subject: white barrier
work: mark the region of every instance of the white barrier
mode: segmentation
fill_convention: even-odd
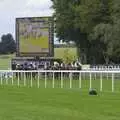
[[[90,79],[89,80],[89,89],[92,89],[92,80],[97,80],[97,76],[100,78],[98,78],[100,81],[100,91],[103,91],[103,80],[105,79],[109,79],[109,77],[112,81],[111,82],[111,89],[113,93],[115,90],[115,85],[114,87],[115,81],[116,73],[120,79],[119,73],[120,75],[120,71],[88,71],[81,71],[63,70],[58,70],[56,71],[52,70],[48,70],[30,71],[23,71],[5,70],[0,70],[0,84],[3,85],[3,83],[7,85],[9,84],[14,85],[17,80],[17,85],[19,88],[22,83],[24,85],[22,86],[27,86],[27,82],[30,82],[30,87],[33,87],[34,82],[36,83],[38,88],[40,88],[40,77],[42,76],[41,80],[44,82],[44,87],[47,88],[48,82],[49,76],[48,78],[48,73],[50,74],[52,81],[51,79],[52,84],[52,88],[55,88],[55,83],[57,80],[55,75],[57,74],[55,73],[59,73],[60,81],[60,88],[64,88],[64,78],[67,79],[69,86],[70,89],[73,88],[73,84],[72,83],[74,79],[74,75],[76,74],[78,82],[78,85],[81,90],[83,83],[82,85],[82,80]],[[67,78],[64,77],[67,76]],[[11,81],[11,83],[8,82]],[[20,82],[23,81],[23,83]]]
[[[94,70],[92,71],[96,70],[100,70],[98,71],[102,70],[101,71],[109,70],[107,71],[113,70],[111,71],[116,71],[120,70],[120,65],[92,65],[92,66],[87,69],[90,70]]]

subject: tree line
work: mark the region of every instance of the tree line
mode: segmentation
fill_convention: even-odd
[[[15,52],[16,52],[16,43],[12,35],[13,34],[7,33],[9,34],[5,34],[1,36],[0,47],[0,54],[11,54]]]
[[[55,31],[59,40],[63,40],[65,42],[74,41],[77,47],[78,55],[83,63],[96,64],[100,64],[119,63],[120,61],[120,0],[50,0],[54,3],[52,7],[54,10],[55,27]]]

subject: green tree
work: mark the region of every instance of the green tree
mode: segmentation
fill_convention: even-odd
[[[16,52],[16,45],[15,40],[14,40],[12,35],[9,33],[5,35],[2,35],[1,39],[0,48],[0,53],[3,54],[7,54]]]
[[[75,55],[74,57],[72,53],[70,53],[69,49],[65,49],[64,52],[63,61],[68,64],[69,63],[70,63],[78,58],[75,57]]]
[[[92,53],[94,52],[92,52],[94,49],[97,50],[97,46],[95,45],[100,43],[100,40],[97,40],[97,42],[91,40],[89,36],[93,33],[94,29],[96,29],[98,25],[105,24],[110,24],[112,23],[111,14],[111,5],[112,0],[53,0],[53,7],[55,11],[55,14],[54,14],[56,22],[56,28],[57,38],[58,36],[59,40],[68,41],[73,41],[75,42],[78,49],[78,52],[81,57],[82,64],[83,63],[92,63],[93,57],[96,59],[98,58],[98,60],[96,60],[96,62],[101,63],[101,59],[100,61],[98,55]],[[106,53],[105,49],[101,49],[101,56],[102,62],[104,58],[102,53]],[[105,47],[110,46],[105,44],[104,43]],[[95,39],[99,39],[98,37]]]

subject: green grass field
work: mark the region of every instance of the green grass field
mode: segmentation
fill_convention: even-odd
[[[68,52],[69,55],[73,57],[73,59],[77,57],[77,49],[75,48],[55,48],[55,57],[58,58],[64,58],[66,52]]]
[[[11,86],[9,81],[9,85],[4,85],[0,87],[0,120],[53,120],[104,120],[119,120],[120,116],[120,107],[119,102],[120,96],[120,92],[116,92],[112,93],[111,90],[111,81],[109,80],[104,80],[103,85],[104,83],[103,92],[99,92],[99,81],[97,80],[92,82],[93,85],[97,87],[98,92],[98,96],[90,96],[88,95],[89,85],[89,81],[87,80],[83,80],[82,83],[82,89],[78,89],[78,82],[77,80],[72,83],[73,87],[72,89],[69,89],[69,80],[64,80],[64,84],[65,84],[64,88],[58,88],[61,86],[58,86],[60,82],[59,80],[55,80],[55,87],[56,88],[52,89],[52,82],[51,80],[47,80],[47,87],[45,90],[44,85],[44,81],[43,78],[40,82],[40,88],[37,88],[35,85],[37,81],[33,81],[33,86],[31,89],[30,84],[30,79],[27,83],[27,87],[23,87],[23,81],[24,80],[20,81],[21,86],[17,87],[17,80],[14,80],[14,86]],[[116,85],[117,91],[120,86],[120,81],[116,81]]]
[[[0,70],[6,70],[11,67],[11,59],[16,55],[0,55]]]

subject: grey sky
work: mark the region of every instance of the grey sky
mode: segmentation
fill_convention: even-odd
[[[51,10],[50,8],[52,4],[53,3],[49,0],[0,0],[0,37],[2,34],[11,33],[15,36],[15,18],[18,17],[32,17],[39,16],[37,17],[42,16],[51,16],[53,12],[52,8]]]

